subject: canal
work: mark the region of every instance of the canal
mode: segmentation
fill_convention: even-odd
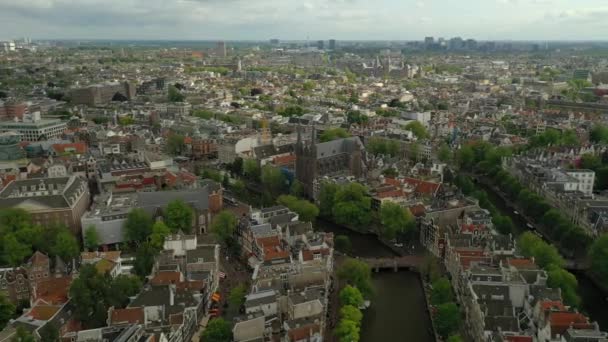
[[[425,295],[418,274],[407,271],[394,272],[390,271],[373,273],[373,283],[375,294],[373,298],[371,307],[364,311],[364,315],[360,337],[360,342],[395,341],[406,341],[429,342],[434,341],[431,329],[431,322],[426,310]],[[351,254],[356,257],[368,258],[379,257],[391,257],[396,255],[392,250],[380,242],[375,235],[358,233],[322,220],[318,220],[315,225],[317,229],[328,232],[332,232],[335,236],[340,235],[348,236],[352,244]]]
[[[582,300],[582,311],[590,317],[592,321],[597,321],[602,330],[608,330],[608,302],[606,296],[600,288],[583,272],[571,272],[576,276],[578,283],[578,293]],[[477,185],[488,193],[488,198],[494,205],[499,212],[503,215],[509,216],[513,221],[515,228],[514,236],[517,236],[526,231],[526,225],[527,223],[523,217],[514,213],[506,204],[499,195],[495,193],[493,189],[478,181]]]

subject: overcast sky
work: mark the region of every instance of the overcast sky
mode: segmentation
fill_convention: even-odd
[[[36,38],[173,39],[188,39],[265,40],[270,38],[291,39],[340,39],[419,40],[428,35],[443,37],[461,36],[465,38],[531,40],[608,40],[608,0],[0,0],[0,40],[25,36]]]

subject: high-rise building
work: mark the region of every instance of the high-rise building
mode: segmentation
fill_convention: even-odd
[[[426,48],[430,48],[434,43],[434,37],[425,37],[424,43]]]
[[[218,56],[222,57],[226,57],[227,55],[226,49],[226,45],[224,41],[218,41],[216,47],[216,52]]]
[[[324,49],[324,42],[323,40],[319,40],[318,42],[317,40],[317,49],[322,50]]]
[[[279,45],[280,41],[279,39],[270,39],[270,44],[275,45]]]
[[[329,49],[331,50],[335,50],[336,48],[336,40],[334,39],[330,39],[329,42]]]

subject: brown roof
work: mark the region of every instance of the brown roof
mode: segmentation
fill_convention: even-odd
[[[34,266],[43,266],[49,263],[49,257],[45,254],[42,253],[38,251],[37,251],[29,258],[29,263],[33,265]]]
[[[181,278],[181,273],[177,271],[159,271],[151,280],[151,284],[154,285],[163,285],[176,284],[180,282]]]
[[[320,332],[320,328],[318,324],[310,324],[299,328],[291,329],[288,333],[288,334],[290,341],[294,342],[296,341],[307,340],[312,334]]]
[[[106,259],[111,261],[116,262],[120,259],[121,253],[121,251],[113,251],[101,252],[97,251],[99,252],[82,252],[81,254],[81,258],[84,262],[84,260],[90,261],[98,259]]]
[[[41,299],[47,302],[47,303],[60,304],[67,302],[68,298],[68,293],[72,280],[72,276],[65,276],[67,277],[55,278],[51,278],[43,280],[39,282],[36,288],[36,299]]]
[[[111,324],[120,324],[124,323],[141,324],[145,323],[145,315],[143,307],[132,307],[134,308],[117,309],[113,310],[111,314]]]
[[[53,305],[36,305],[25,315],[37,320],[48,321],[60,310],[61,306]]]

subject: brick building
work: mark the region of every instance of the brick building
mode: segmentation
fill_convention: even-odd
[[[9,183],[0,193],[0,207],[22,208],[30,213],[34,224],[47,225],[52,222],[66,225],[73,232],[78,234],[80,230],[80,220],[91,202],[87,180],[81,177],[71,176],[69,177],[38,179],[15,180]]]

